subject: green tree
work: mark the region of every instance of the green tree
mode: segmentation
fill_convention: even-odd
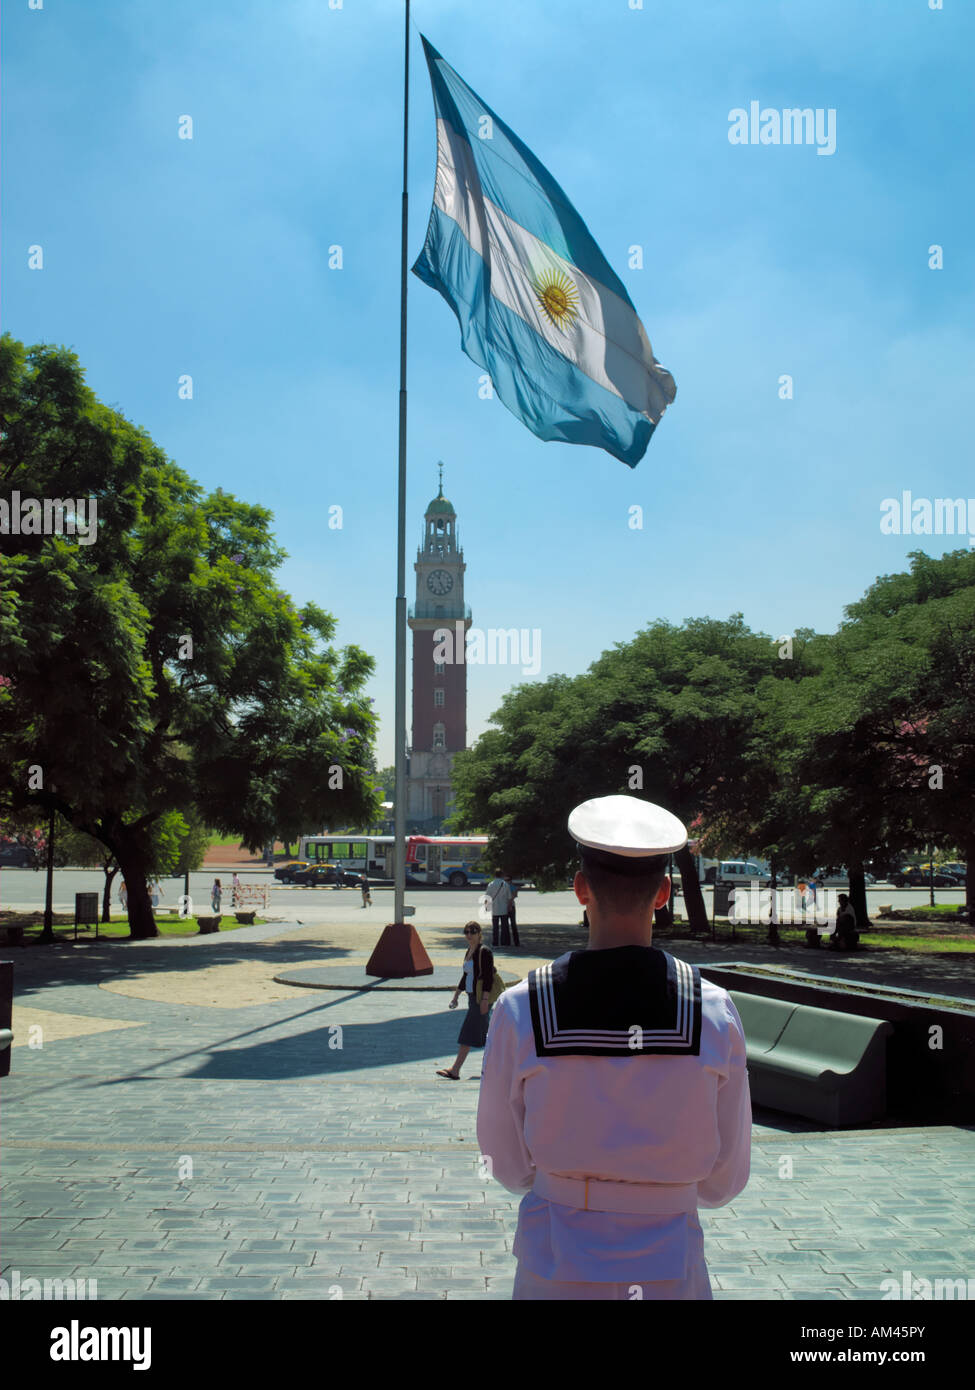
[[[627,792],[666,806],[687,824],[721,825],[739,803],[741,781],[763,758],[754,738],[760,680],[784,675],[774,642],[748,630],[739,613],[727,620],[693,619],[680,626],[655,622],[628,643],[620,643],[578,677],[555,676],[544,682],[524,685],[507,695],[491,722],[498,724],[453,763],[459,824],[489,826],[492,857],[515,873],[552,886],[563,884],[578,855],[565,827],[572,805],[596,796]],[[690,923],[701,931],[708,923],[693,856],[686,848],[676,856]]]
[[[367,776],[376,721],[361,691],[373,662],[358,646],[334,651],[335,619],[314,604],[297,609],[272,579],[284,556],[271,537],[269,513],[220,491],[206,495],[141,430],[97,401],[73,352],[44,346],[26,348],[6,334],[0,341],[0,415],[3,431],[3,487],[34,498],[92,499],[98,510],[93,544],[72,536],[23,533],[5,537],[0,576],[0,765],[7,769],[0,793],[0,810],[30,810],[41,820],[52,808],[112,851],[126,880],[132,936],[156,935],[146,883],[153,864],[154,826],[168,813],[193,805],[207,824],[257,850],[275,830],[294,837],[309,823],[371,821],[377,799]]]
[[[936,558],[913,551],[909,572],[880,578],[862,599],[847,610],[850,623],[886,622],[892,637],[911,658],[904,658],[914,674],[901,707],[903,715],[891,744],[893,777],[910,800],[911,849],[931,843],[947,847],[958,846],[967,865],[966,904],[969,922],[975,924],[975,647],[975,550],[961,549]]]
[[[935,560],[919,552],[912,555],[911,572],[880,578],[859,602],[850,605],[838,632],[811,642],[798,682],[763,688],[763,735],[774,749],[790,811],[778,831],[793,868],[807,872],[818,866],[849,869],[851,901],[862,926],[868,924],[864,865],[872,859],[887,863],[925,843],[963,844],[966,860],[975,859],[975,594],[975,554],[961,550]]]

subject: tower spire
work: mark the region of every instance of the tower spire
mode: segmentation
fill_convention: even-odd
[[[438,462],[439,472],[439,490],[438,497],[443,499],[443,470],[444,466],[442,461]]]

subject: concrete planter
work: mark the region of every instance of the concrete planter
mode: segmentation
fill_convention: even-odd
[[[197,920],[201,934],[210,934],[218,932],[221,916],[211,917],[204,917],[200,916]]]
[[[251,925],[255,923],[256,912],[235,912],[235,918],[238,923],[244,925]]]

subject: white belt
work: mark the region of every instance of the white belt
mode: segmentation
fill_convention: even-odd
[[[697,1184],[662,1184],[568,1178],[537,1171],[532,1190],[539,1196],[558,1204],[584,1210],[641,1214],[673,1214],[696,1211],[698,1203]]]

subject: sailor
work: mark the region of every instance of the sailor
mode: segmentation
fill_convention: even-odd
[[[662,806],[618,794],[586,801],[571,813],[567,826],[581,853],[573,888],[590,921],[588,948],[567,953],[506,990],[495,1006],[483,1060],[477,1131],[485,1172],[522,1197],[513,1252],[517,1260],[514,1300],[711,1299],[698,1208],[723,1206],[744,1189],[750,1172],[751,1111],[743,1027],[728,992],[702,979],[697,968],[651,945],[653,912],[671,896],[666,857],[688,841],[685,826]]]

